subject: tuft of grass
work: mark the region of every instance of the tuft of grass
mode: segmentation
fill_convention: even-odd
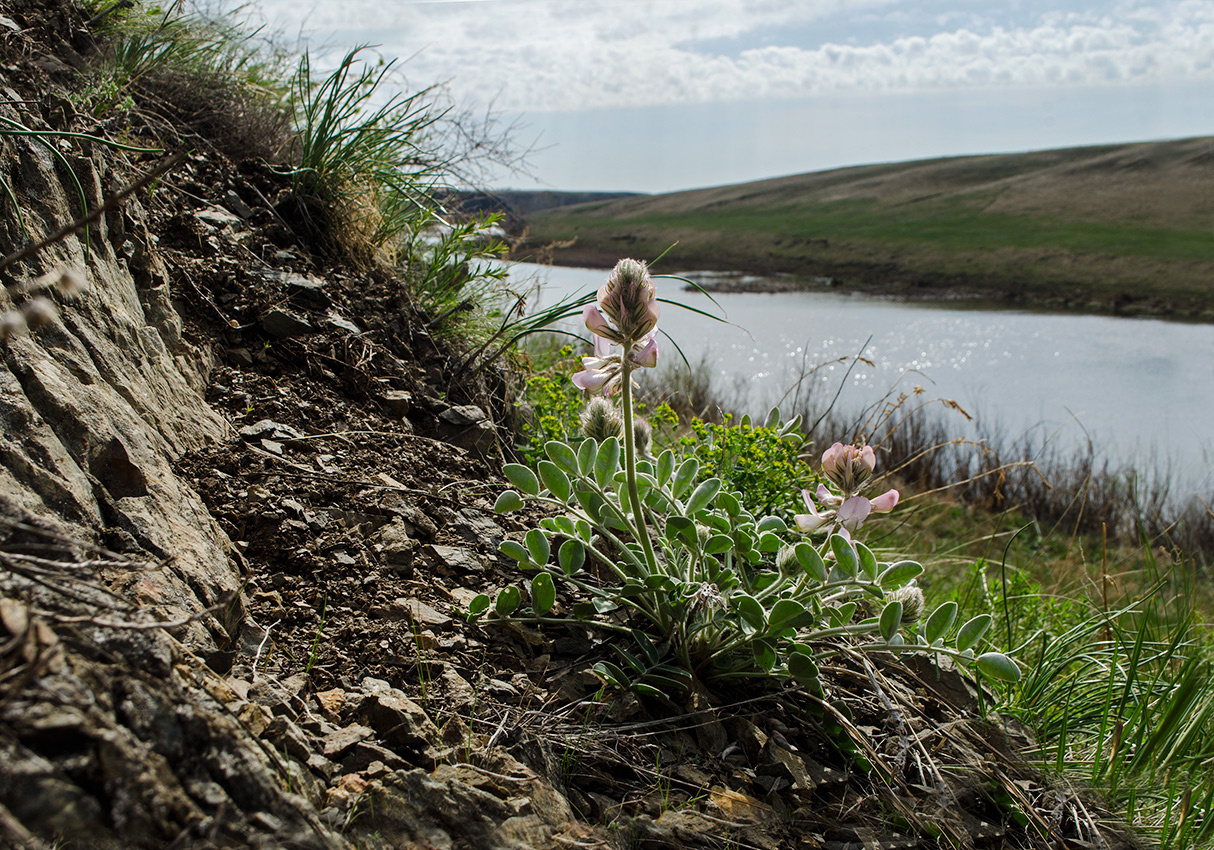
[[[366,264],[404,233],[419,232],[429,223],[433,208],[431,197],[434,180],[444,171],[445,159],[429,133],[444,113],[433,106],[431,88],[409,94],[395,93],[379,106],[374,105],[393,62],[375,68],[360,59],[361,47],[348,52],[329,75],[315,79],[308,55],[302,56],[291,82],[290,108],[298,130],[291,144],[289,173],[296,216],[309,232]]]
[[[95,26],[104,49],[74,101],[99,117],[124,117],[141,122],[166,143],[182,144],[183,131],[206,141],[230,156],[276,159],[289,139],[286,54],[258,31],[249,29],[236,14],[209,16],[134,3],[125,9],[94,6],[90,11],[104,15]]]

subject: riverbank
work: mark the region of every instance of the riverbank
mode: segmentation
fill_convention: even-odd
[[[645,196],[539,211],[527,217],[525,237],[514,247],[517,259],[549,257],[556,264],[606,268],[623,254],[649,259],[665,254],[659,269],[732,270],[763,277],[785,275],[808,282],[829,277],[836,289],[914,300],[978,299],[1006,307],[1214,322],[1214,241],[1208,199],[1214,196],[1214,139],[1187,140],[860,167],[666,195]]]
[[[768,258],[715,255],[711,250],[694,257],[679,252],[669,273],[692,273],[718,275],[718,279],[699,284],[706,291],[713,293],[758,293],[819,292],[859,293],[911,302],[947,304],[963,303],[968,307],[1164,319],[1172,321],[1214,323],[1214,307],[1199,299],[1164,293],[1150,294],[1127,291],[1105,294],[1090,292],[1085,280],[1061,280],[1035,286],[990,274],[931,274],[901,267],[897,262],[808,262],[800,264],[776,262]],[[620,246],[577,244],[550,252],[552,265],[608,270],[619,257]],[[520,261],[530,261],[529,242],[514,250],[512,257]],[[649,251],[627,247],[624,252],[649,257]],[[721,274],[722,267],[736,271]]]

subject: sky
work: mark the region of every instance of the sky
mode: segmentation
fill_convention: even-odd
[[[515,146],[531,149],[525,172],[494,169],[484,179],[494,188],[661,192],[734,183],[858,164],[1135,141],[1214,135],[1214,3],[1209,0],[618,0],[260,0],[253,8],[270,28],[305,39],[317,65],[333,61],[352,46],[374,45],[377,55],[397,61],[395,81],[403,90],[440,83],[463,115],[483,117],[489,109],[497,128],[511,127]]]

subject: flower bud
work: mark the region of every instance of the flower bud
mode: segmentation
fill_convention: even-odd
[[[925,598],[921,589],[913,582],[901,588],[895,589],[886,593],[886,601],[901,601],[903,608],[901,621],[905,624],[915,623],[922,615],[925,605]]]
[[[26,322],[30,329],[37,329],[52,323],[58,315],[58,311],[54,303],[49,299],[43,296],[38,296],[31,299],[23,305],[21,309],[24,314]]]
[[[647,420],[641,417],[634,418],[634,435],[635,445],[638,455],[644,457],[648,457],[648,450],[650,446],[652,437],[652,429]]]
[[[581,429],[584,437],[601,441],[613,436],[618,438],[622,435],[623,423],[614,406],[610,401],[600,396],[596,396],[589,401],[581,415]]]

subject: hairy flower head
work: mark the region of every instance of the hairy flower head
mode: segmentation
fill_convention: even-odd
[[[860,447],[836,442],[822,455],[822,474],[835,484],[846,497],[853,495],[859,488],[874,473],[876,462],[875,455],[871,446]]]
[[[613,403],[600,395],[590,399],[580,417],[582,433],[584,437],[594,439],[601,442],[609,437],[621,437],[623,429],[623,423]]]
[[[614,336],[592,327],[592,331],[605,336],[630,349],[648,339],[656,328],[660,310],[655,288],[645,262],[633,259],[621,259],[597,293],[597,308],[614,326]]]

